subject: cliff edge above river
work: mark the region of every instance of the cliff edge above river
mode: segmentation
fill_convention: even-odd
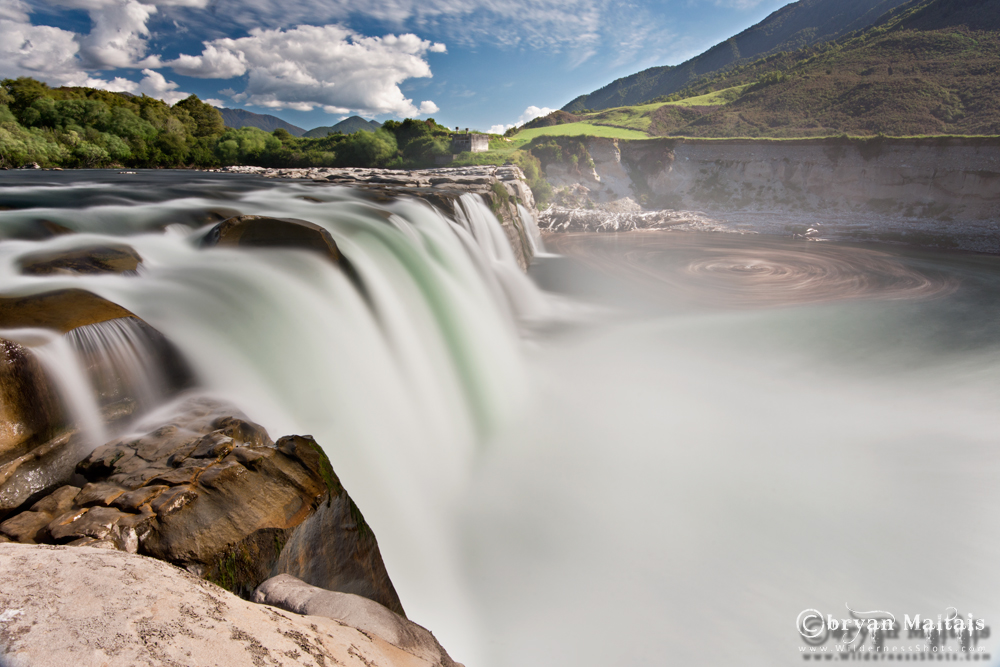
[[[556,201],[569,208],[594,208],[629,197],[649,209],[698,211],[723,222],[733,230],[806,235],[811,228],[826,236],[914,243],[1000,252],[1000,139],[991,138],[740,140],[655,139],[636,142],[586,137],[585,142],[593,167],[556,162],[545,165],[548,181],[557,191]]]

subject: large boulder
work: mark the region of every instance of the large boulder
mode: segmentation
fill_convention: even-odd
[[[450,657],[431,632],[421,626],[398,615],[372,600],[352,594],[325,590],[308,584],[287,573],[266,580],[255,592],[253,601],[276,607],[299,614],[335,619],[368,634],[378,636],[398,648],[420,657],[429,663],[441,667],[460,667]]]
[[[56,428],[63,420],[63,413],[58,398],[46,380],[43,369],[35,357],[23,345],[0,338],[0,466],[8,463],[26,453],[32,443],[53,436]]]
[[[17,542],[104,547],[152,556],[175,564],[247,598],[262,581],[281,572],[313,574],[311,582],[367,596],[402,614],[402,607],[384,567],[375,538],[340,483],[322,449],[308,436],[288,436],[274,443],[264,429],[227,404],[201,396],[187,397],[136,427],[135,432],[96,449],[75,467],[80,479],[62,486],[0,524],[0,535]]]
[[[33,328],[52,329],[64,333],[81,326],[124,317],[135,317],[132,313],[116,304],[85,290],[77,289],[64,289],[25,296],[0,297],[0,329]]]
[[[331,469],[326,470],[326,478],[329,490],[313,514],[290,534],[272,570],[272,575],[288,574],[319,588],[362,596],[375,601],[405,618],[405,613],[383,563],[374,533],[365,521],[362,514]],[[299,452],[297,456],[308,457],[313,444],[310,440],[291,435],[279,441],[282,447]]]
[[[429,667],[440,664],[347,623],[318,616],[303,616],[245,601],[183,570],[149,558],[103,549],[0,544],[0,664],[21,667],[123,667],[137,665],[213,665],[217,667],[335,665],[359,667]]]
[[[20,259],[21,272],[28,275],[77,274],[91,274],[114,273],[123,274],[136,272],[143,259],[133,248],[124,244],[106,244],[80,247],[58,251],[49,251],[26,255]]]
[[[341,262],[341,255],[335,241],[330,233],[321,226],[304,220],[292,219],[282,219],[253,215],[240,215],[225,220],[212,227],[202,240],[202,246],[232,246],[266,248],[297,248],[316,252],[336,263]]]

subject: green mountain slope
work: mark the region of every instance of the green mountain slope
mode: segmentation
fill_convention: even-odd
[[[779,53],[698,79],[667,102],[625,107],[572,116],[574,122],[640,130],[651,136],[727,137],[801,137],[841,135],[1000,135],[1000,0],[912,0],[881,17],[873,26],[832,41],[786,53]],[[538,127],[548,121],[539,118]]]
[[[739,34],[678,66],[655,67],[617,80],[595,92],[578,97],[562,108],[573,113],[586,109],[597,110],[621,106],[642,104],[661,96],[669,95],[687,87],[698,78],[765,55],[821,43],[870,26],[886,12],[902,4],[906,0],[801,0],[775,11],[764,20]]]
[[[880,133],[897,136],[932,134],[1000,134],[1000,31],[979,29],[1000,17],[1000,0],[914,0],[864,32],[830,44],[756,62],[685,90],[690,95],[747,84],[740,97],[723,106],[685,109],[663,106],[650,113],[650,133],[658,135],[719,136],[815,136],[844,133],[864,135]]]
[[[351,116],[331,126],[318,127],[304,133],[303,137],[310,138],[321,138],[333,133],[352,134],[358,131],[374,132],[382,125],[374,120],[370,121],[358,116]]]

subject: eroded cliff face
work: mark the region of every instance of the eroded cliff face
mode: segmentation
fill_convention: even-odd
[[[588,196],[595,204],[629,196],[648,208],[720,212],[814,214],[827,216],[874,215],[902,220],[935,221],[942,230],[954,222],[993,226],[1000,222],[1000,141],[979,139],[873,140],[864,141],[830,140],[760,141],[742,140],[677,140],[621,141],[597,138],[588,140],[588,149],[594,162],[594,173],[577,179],[577,191],[586,186]],[[568,170],[556,165],[553,186],[566,186]]]

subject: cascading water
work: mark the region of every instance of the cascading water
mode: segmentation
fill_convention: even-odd
[[[154,187],[132,189],[100,182],[46,185],[44,173],[14,194],[0,192],[0,231],[24,239],[61,225],[79,233],[37,242],[0,242],[0,275],[6,295],[79,287],[121,305],[159,331],[182,352],[199,387],[234,402],[273,434],[313,433],[378,537],[386,565],[410,617],[433,630],[455,658],[470,665],[800,664],[796,614],[807,608],[845,615],[844,605],[936,617],[952,606],[999,624],[996,523],[1000,381],[1000,263],[997,258],[747,237],[658,232],[546,237],[548,248],[576,258],[547,256],[531,270],[538,280],[591,305],[582,324],[550,328],[521,345],[519,319],[546,318],[549,301],[520,273],[487,206],[465,196],[453,221],[415,200],[376,204],[344,188],[177,174],[143,174]],[[352,265],[350,276],[317,254],[285,249],[200,248],[204,224],[235,212],[305,219],[327,228]],[[37,250],[54,250],[124,240],[143,258],[139,275],[22,276],[18,259]],[[128,341],[104,335],[111,348]]]
[[[122,398],[134,400],[140,412],[151,409],[167,398],[169,382],[162,366],[161,356],[146,328],[136,318],[120,318],[74,328],[65,335],[77,355],[87,367],[95,393],[103,403]]]
[[[0,226],[21,231],[37,217],[82,232],[37,244],[12,240],[0,245],[0,274],[8,296],[79,287],[126,308],[178,347],[201,388],[230,400],[276,435],[309,432],[324,446],[336,470],[377,535],[386,564],[410,615],[445,637],[465,656],[476,650],[474,616],[461,578],[453,516],[468,479],[477,445],[514,417],[525,401],[524,373],[513,314],[537,316],[545,301],[519,268],[495,217],[478,197],[463,196],[461,221],[450,221],[425,203],[409,200],[374,205],[347,189],[286,184],[243,190],[229,186],[164,202],[127,201],[132,191],[118,192],[114,202],[101,184],[71,188],[82,210],[53,207],[0,212]],[[91,372],[98,397],[130,393],[142,408],[157,404],[164,382],[135,321],[114,320],[76,329],[65,337]],[[351,265],[351,276],[318,255],[293,249],[202,248],[204,232],[188,225],[220,207],[234,213],[305,219],[327,228]],[[124,240],[142,257],[138,275],[19,275],[20,258],[39,249],[54,251]],[[34,196],[49,203],[63,203],[66,192],[57,186]],[[75,397],[83,390],[78,386],[66,391]],[[131,230],[128,237],[106,234]]]
[[[93,448],[107,441],[109,437],[101,412],[99,403],[85,365],[71,342],[56,332],[45,329],[24,328],[0,330],[0,337],[21,344],[30,350],[42,365],[48,378],[53,382],[69,414],[84,436],[83,446]]]

